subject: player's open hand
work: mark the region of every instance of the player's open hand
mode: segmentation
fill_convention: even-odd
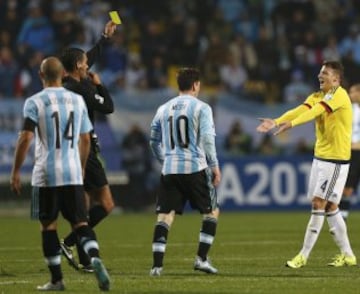
[[[212,182],[215,187],[218,186],[221,180],[221,172],[219,168],[220,167],[214,167],[213,169],[212,167],[213,178]]]
[[[21,185],[20,174],[18,173],[12,173],[10,179],[10,185],[11,191],[18,195],[22,194],[21,193]]]
[[[285,122],[280,124],[278,129],[274,132],[274,135],[277,135],[284,132],[285,131],[291,128],[292,128],[291,122],[287,121],[289,122]]]
[[[262,122],[261,123],[256,129],[258,132],[265,133],[276,127],[276,125],[275,120],[268,118],[260,118],[258,119]]]

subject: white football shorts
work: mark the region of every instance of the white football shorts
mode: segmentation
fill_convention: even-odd
[[[348,174],[350,163],[337,163],[319,160],[314,158],[312,164],[309,181],[309,186],[308,193],[307,197],[312,200],[316,196],[325,200],[338,204],[340,202]]]

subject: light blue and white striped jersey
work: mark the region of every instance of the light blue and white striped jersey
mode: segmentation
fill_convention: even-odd
[[[155,115],[151,124],[151,131],[150,140],[156,144],[160,148],[153,148],[153,151],[158,160],[163,163],[162,174],[190,174],[205,169],[208,165],[205,152],[201,142],[201,137],[205,135],[215,136],[215,130],[212,111],[209,105],[190,95],[180,95],[170,100],[159,107]]]
[[[353,122],[352,135],[352,143],[360,143],[360,107],[358,103],[352,103],[353,115],[353,119],[352,124]]]
[[[62,87],[48,87],[27,99],[24,106],[24,117],[33,120],[37,125],[35,132],[35,162],[32,175],[32,185],[41,187],[46,186],[50,187],[68,185],[78,185],[83,184],[82,172],[78,144],[80,134],[90,132],[93,128],[88,115],[86,106],[82,97]]]

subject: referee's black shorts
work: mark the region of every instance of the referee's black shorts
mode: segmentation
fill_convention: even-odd
[[[87,160],[85,171],[84,185],[85,191],[89,191],[101,188],[109,183],[106,176],[105,171],[100,154],[100,153],[91,148],[90,153]]]
[[[193,209],[198,211],[203,214],[207,214],[216,209],[217,205],[217,199],[216,190],[212,183],[212,174],[211,169],[207,168],[207,169],[191,174],[177,174],[161,175],[159,191],[157,196],[156,213],[169,213],[172,209],[178,214],[182,214],[186,203],[188,201]]]
[[[349,172],[345,186],[346,187],[350,187],[354,189],[355,192],[360,180],[360,150],[352,150],[351,153],[351,158]]]

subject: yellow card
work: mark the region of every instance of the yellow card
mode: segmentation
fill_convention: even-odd
[[[117,24],[117,25],[122,23],[122,22],[119,15],[117,11],[110,11],[109,14],[112,21],[116,24]]]

